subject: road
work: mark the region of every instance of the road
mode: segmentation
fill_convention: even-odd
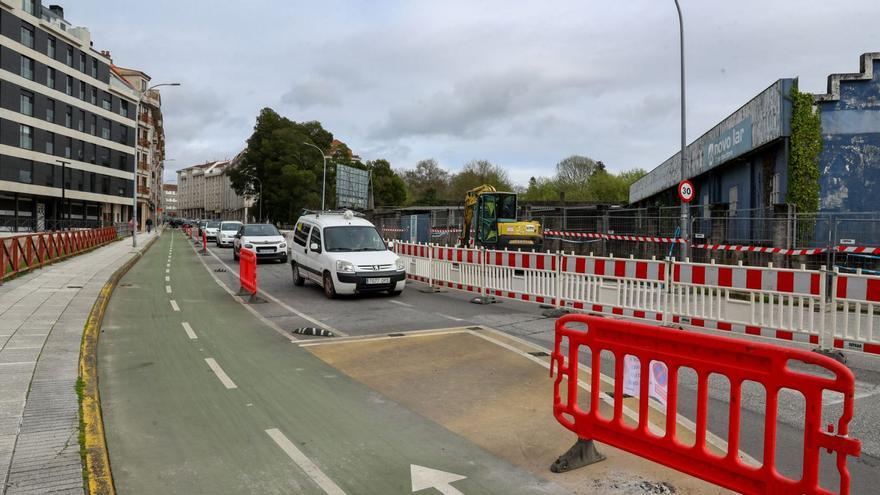
[[[293,287],[289,264],[262,262],[258,268],[259,289],[271,299],[270,304],[251,306],[285,333],[300,326],[320,326],[337,330],[341,335],[366,335],[454,326],[485,325],[552,349],[554,320],[542,316],[542,309],[537,305],[505,300],[500,304],[482,305],[468,303],[473,294],[454,291],[427,293],[420,291],[425,285],[412,282],[401,296],[371,295],[328,300],[317,285],[307,282],[305,287]],[[869,369],[856,368],[856,415],[851,425],[851,434],[863,441],[862,457],[848,461],[853,478],[853,493],[869,493],[880,483],[880,435],[876,426],[880,421],[880,373]],[[784,390],[780,392],[776,456],[781,474],[799,479],[802,466],[799,447],[803,444],[804,400],[798,392]],[[766,394],[762,387],[746,382],[742,392],[743,411],[741,420],[742,442],[741,450],[759,461],[763,458],[764,409]],[[711,431],[723,439],[727,436],[729,383],[724,379],[713,375],[710,379],[709,424]],[[209,245],[210,255],[202,258],[230,290],[238,290],[237,265],[232,258],[232,250]],[[695,421],[696,375],[682,372],[679,379],[680,397],[695,400],[680,400],[680,413]],[[833,457],[823,453],[820,481],[823,487],[837,487],[838,477]],[[837,422],[841,412],[839,398],[828,395],[823,406],[823,423]],[[604,361],[602,372],[613,369],[613,362]],[[311,321],[304,320],[290,310],[307,315]]]
[[[418,487],[436,487],[445,493],[561,493],[559,488],[503,461],[475,445],[338,372],[306,350],[254,325],[254,317],[217,285],[179,233],[166,234],[122,280],[109,305],[102,329],[99,354],[100,389],[108,444],[116,486],[121,493],[288,493],[367,494],[411,493]]]

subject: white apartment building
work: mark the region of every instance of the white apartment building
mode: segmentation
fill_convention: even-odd
[[[162,204],[164,216],[167,217],[174,217],[178,216],[178,205],[177,192],[178,188],[176,184],[162,184],[163,195]]]
[[[236,220],[246,222],[253,220],[254,215],[252,198],[246,198],[235,193],[227,173],[240,159],[241,153],[232,160],[209,162],[179,170],[177,174],[177,215],[186,218],[207,218],[229,220]]]

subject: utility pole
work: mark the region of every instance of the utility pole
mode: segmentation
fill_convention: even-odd
[[[61,200],[61,214],[62,220],[57,227],[63,224],[64,216],[64,211],[66,200],[66,165],[70,165],[70,162],[65,160],[57,159],[56,162],[60,163],[62,168],[61,187],[62,191]],[[57,219],[57,212],[56,217]]]
[[[307,142],[302,143],[313,148],[314,148],[320,152],[323,160],[323,169],[322,192],[322,197],[321,210],[324,211],[325,209],[325,202],[326,180],[326,162],[327,158],[323,151],[317,146]]]
[[[680,31],[680,75],[681,97],[681,140],[680,163],[680,181],[687,179],[685,175],[686,153],[686,102],[685,79],[685,65],[684,42],[683,21],[682,14],[678,0],[674,0],[678,15]],[[681,214],[680,235],[684,242],[680,247],[680,258],[683,261],[689,257],[689,204],[681,200]]]

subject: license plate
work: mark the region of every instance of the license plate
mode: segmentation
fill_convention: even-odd
[[[372,285],[385,284],[389,284],[390,282],[390,278],[388,277],[383,277],[379,278],[368,278],[366,281],[367,284]]]

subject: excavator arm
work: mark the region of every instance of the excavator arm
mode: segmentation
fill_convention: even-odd
[[[479,195],[488,192],[496,192],[495,186],[484,184],[466,192],[464,203],[464,215],[462,228],[461,245],[466,248],[469,245],[471,236],[471,224],[473,219],[474,211]]]

